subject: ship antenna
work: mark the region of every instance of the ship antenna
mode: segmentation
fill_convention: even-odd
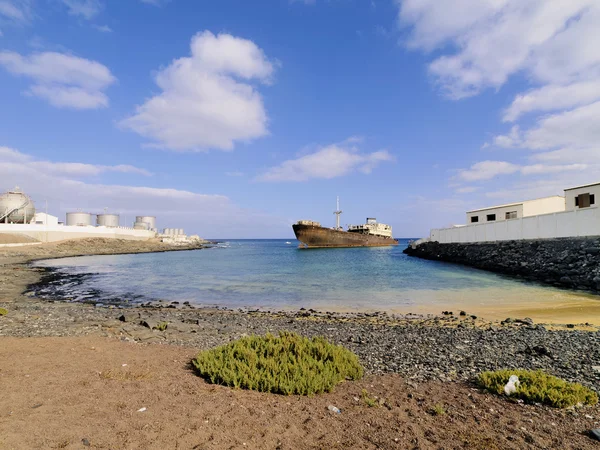
[[[337,207],[336,211],[334,211],[335,216],[336,214],[336,229],[339,230],[340,228],[340,216],[342,213],[341,209],[340,211],[339,200],[339,195],[337,198]]]

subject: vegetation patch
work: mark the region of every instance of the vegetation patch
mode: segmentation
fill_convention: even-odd
[[[7,310],[4,308],[0,308],[0,316],[4,316],[8,314],[8,310]]]
[[[377,407],[381,406],[379,402],[378,401],[377,397],[371,397],[368,393],[366,389],[363,389],[361,393],[362,398],[364,403],[369,407]]]
[[[598,403],[598,395],[592,390],[577,383],[571,383],[548,374],[540,370],[517,370],[510,369],[480,373],[478,381],[481,386],[496,394],[504,395],[504,388],[512,374],[519,377],[519,384],[511,397],[519,398],[530,403],[539,403],[559,408],[565,408],[579,404],[592,405]]]
[[[429,409],[429,413],[432,415],[437,416],[441,416],[446,415],[446,411],[444,407],[440,404],[437,404],[435,405]]]
[[[356,355],[344,347],[332,344],[320,337],[309,339],[290,332],[281,332],[278,337],[271,334],[264,336],[248,336],[211,350],[201,352],[192,362],[195,371],[209,382],[237,388],[288,395],[310,395],[332,391],[336,385],[346,379],[356,380],[362,378],[363,370]]]
[[[168,322],[160,322],[153,328],[160,331],[164,331],[166,330],[168,326]]]

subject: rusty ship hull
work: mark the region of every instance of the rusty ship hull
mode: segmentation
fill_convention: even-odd
[[[394,238],[365,234],[357,233],[311,225],[294,224],[293,229],[297,239],[302,243],[301,247],[308,248],[337,248],[360,247],[378,247],[398,245],[398,241]]]

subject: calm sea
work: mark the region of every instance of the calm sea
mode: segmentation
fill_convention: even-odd
[[[463,308],[471,311],[487,311],[488,315],[496,311],[500,315],[525,304],[541,303],[543,308],[576,301],[600,306],[600,302],[594,297],[518,281],[481,271],[450,264],[427,261],[409,257],[401,253],[409,241],[401,240],[399,247],[300,250],[296,240],[230,240],[214,248],[197,251],[148,254],[67,258],[37,263],[71,273],[91,273],[84,286],[73,287],[82,291],[93,289],[125,298],[141,295],[147,300],[187,301],[197,305],[215,305],[236,308],[287,309],[312,308],[324,311],[339,311],[440,312],[446,308]]]

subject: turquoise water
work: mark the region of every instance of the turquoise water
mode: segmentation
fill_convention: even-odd
[[[408,242],[402,239],[398,247],[299,250],[297,241],[275,240],[230,240],[214,248],[195,251],[113,256],[95,256],[46,261],[38,264],[57,267],[62,271],[77,273],[92,273],[85,285],[76,289],[94,289],[125,298],[141,295],[147,300],[188,301],[197,305],[211,305],[271,309],[297,309],[301,307],[332,311],[365,311],[380,310],[404,312],[440,312],[442,308],[454,305],[494,307],[531,301],[556,299],[563,300],[572,293],[513,280],[490,273],[454,265],[411,258],[402,253]]]

